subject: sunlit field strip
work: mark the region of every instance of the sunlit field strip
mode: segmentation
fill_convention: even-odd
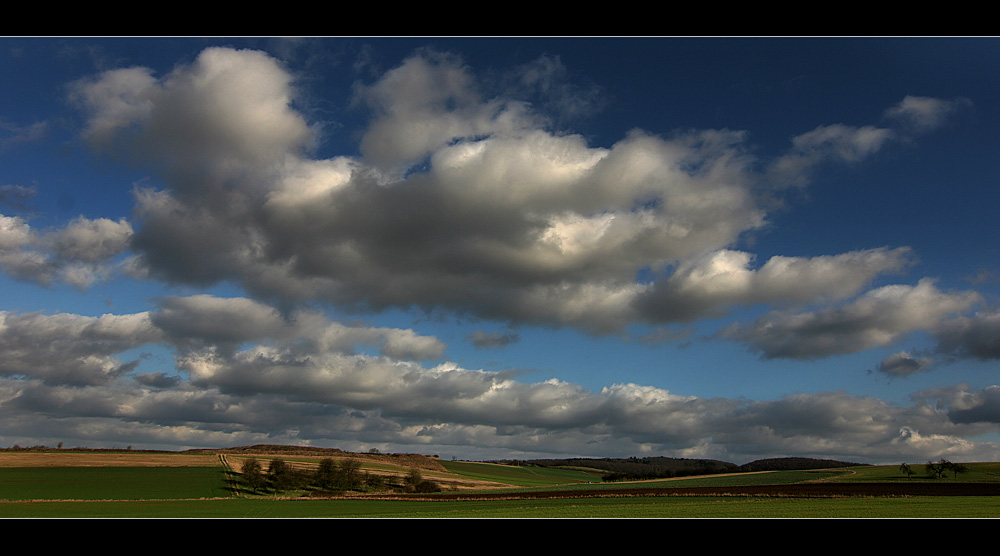
[[[525,487],[542,486],[547,486],[555,484],[572,484],[577,485],[600,482],[600,478],[594,475],[575,470],[529,466],[507,466],[470,462],[451,462],[445,461],[441,464],[451,472],[456,473],[469,478]]]

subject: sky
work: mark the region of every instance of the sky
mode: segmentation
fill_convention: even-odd
[[[996,239],[1000,230],[1000,40],[992,38],[466,37],[0,37],[0,372],[0,445],[162,449],[287,444],[437,455],[451,459],[660,456],[746,462],[769,457],[813,457],[857,462],[1000,461],[1000,261]]]

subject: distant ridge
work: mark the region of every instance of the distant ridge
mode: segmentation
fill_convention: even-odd
[[[742,465],[711,459],[695,459],[660,457],[628,458],[574,458],[552,459],[510,460],[498,460],[494,462],[513,465],[548,467],[567,467],[588,470],[601,475],[605,481],[626,480],[634,480],[759,471],[820,469],[838,467],[858,466],[866,464],[820,459],[795,457],[762,459]]]
[[[740,471],[760,471],[793,470],[820,469],[826,468],[843,467],[864,466],[869,464],[838,461],[834,460],[794,457],[786,457],[784,458],[773,458],[757,460],[740,466]]]
[[[186,453],[210,453],[251,454],[318,455],[324,455],[343,454],[347,453],[338,448],[326,448],[306,446],[256,444],[258,445],[233,447],[218,449],[191,449],[183,451]]]

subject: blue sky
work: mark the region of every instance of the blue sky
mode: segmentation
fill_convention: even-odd
[[[765,457],[804,456],[867,462],[1000,460],[1000,421],[997,208],[1000,41],[981,38],[9,38],[0,39],[0,277],[0,444],[182,449],[272,443],[427,453],[460,458],[659,455],[744,462]]]

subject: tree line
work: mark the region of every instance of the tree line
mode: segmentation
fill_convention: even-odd
[[[343,459],[323,458],[314,470],[294,467],[280,458],[271,459],[266,468],[255,458],[248,458],[243,461],[240,472],[243,483],[254,493],[281,492],[300,490],[311,490],[320,492],[398,490],[406,492],[437,492],[441,490],[437,483],[423,478],[419,470],[413,468],[405,478],[389,477],[362,471],[360,461],[353,459]]]
[[[958,475],[969,471],[968,467],[962,464],[952,462],[946,459],[942,459],[937,462],[928,461],[924,466],[925,475],[929,478],[933,478],[938,479],[943,478],[947,478],[947,473],[951,472],[954,478],[958,478]],[[916,473],[912,466],[904,462],[898,469],[910,479]]]

